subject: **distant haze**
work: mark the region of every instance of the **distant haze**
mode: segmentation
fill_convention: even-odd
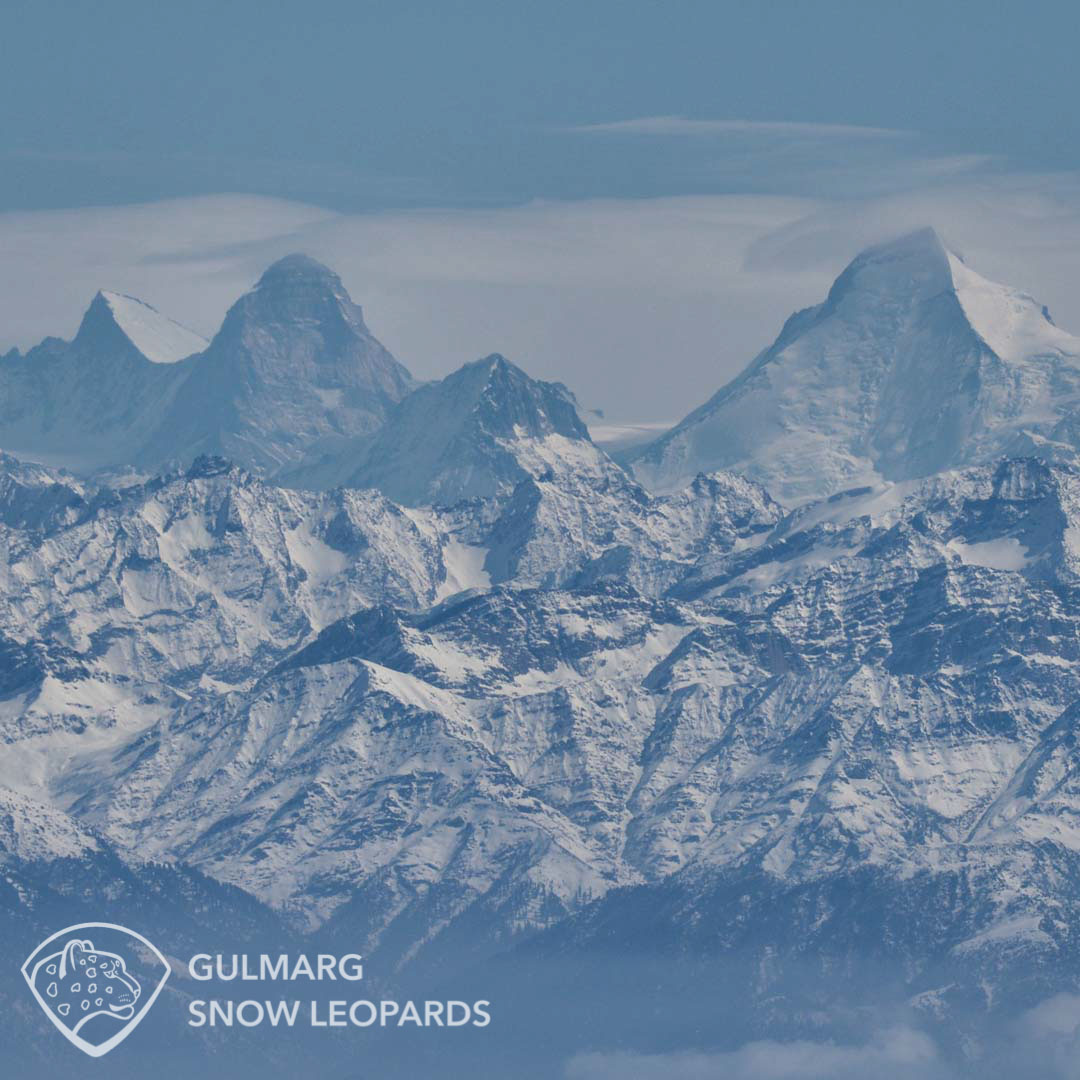
[[[214,333],[227,306],[278,256],[305,251],[338,271],[378,336],[421,378],[445,374],[463,363],[498,351],[539,377],[563,380],[610,422],[677,420],[769,344],[792,309],[818,302],[836,273],[865,245],[931,224],[983,272],[1038,294],[1062,324],[1080,331],[1080,112],[1074,108],[1080,7],[1066,0],[882,4],[843,0],[814,4],[687,0],[674,5],[598,0],[589,4],[327,0],[300,16],[296,5],[197,0],[165,6],[125,0],[78,5],[47,0],[6,0],[0,60],[0,348],[71,333],[98,287],[139,296],[205,336]]]
[[[477,357],[500,351],[536,377],[565,381],[587,409],[604,409],[606,421],[675,421],[706,398],[771,342],[792,310],[820,302],[836,274],[866,244],[930,223],[981,273],[1036,295],[1063,327],[1080,332],[1080,187],[1070,178],[1019,174],[1005,178],[956,178],[899,195],[834,201],[761,195],[537,203],[517,208],[344,215],[304,204],[247,196],[222,196],[110,208],[0,214],[0,349],[33,345],[49,334],[70,337],[98,287],[137,296],[208,338],[217,330],[225,310],[275,258],[293,251],[308,252],[338,271],[373,331],[419,378],[438,377]]]

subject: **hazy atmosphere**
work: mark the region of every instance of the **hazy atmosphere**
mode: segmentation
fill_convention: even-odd
[[[338,271],[377,334],[420,378],[440,377],[466,361],[499,350],[539,377],[561,380],[610,420],[675,421],[768,345],[790,311],[819,301],[836,273],[866,244],[929,223],[981,271],[1039,296],[1061,326],[1080,328],[1080,122],[1070,92],[1080,14],[1074,5],[787,3],[319,4],[301,24],[286,4],[72,5],[13,2],[0,46],[0,251],[0,350],[72,333],[98,287],[134,294],[205,336],[215,332],[228,305],[275,258],[299,249]]]
[[[105,1054],[113,1080],[1080,1080],[1080,6],[1075,3],[393,0],[140,3],[2,0],[0,15],[0,1062],[19,1080],[72,1080]]]

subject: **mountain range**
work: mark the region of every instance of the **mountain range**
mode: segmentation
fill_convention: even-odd
[[[819,306],[791,317],[774,345],[677,427],[617,462],[592,442],[570,392],[493,355],[421,386],[376,343],[335,275],[297,255],[273,265],[201,352],[152,309],[100,293],[72,344],[53,341],[2,361],[0,495],[0,873],[12,934],[32,920],[26,896],[72,904],[94,873],[127,881],[119,906],[163,929],[183,914],[149,897],[183,894],[224,933],[349,942],[387,981],[479,987],[506,1009],[501,1069],[551,1077],[581,1049],[717,1049],[760,1039],[846,1039],[898,1018],[941,1042],[941,1067],[960,1075],[1018,1075],[1006,1036],[1051,1001],[1068,1015],[1080,987],[1080,756],[1080,471],[1074,434],[1080,348],[1030,297],[984,281],[927,229],[860,254]],[[46,423],[62,407],[89,426],[59,372],[142,372],[85,457]],[[248,1062],[254,1076],[285,1069],[270,1056]],[[446,1075],[475,1075],[475,1062],[446,1060]]]
[[[13,351],[0,360],[0,446],[26,457],[82,471],[128,466],[151,471],[191,460],[202,454],[225,454],[243,466],[266,474],[296,461],[322,441],[372,432],[413,385],[412,377],[369,332],[360,308],[353,304],[337,275],[307,256],[293,255],[279,260],[230,308],[218,333],[209,344],[140,301],[103,292],[96,295],[72,343],[50,338],[23,356]]]

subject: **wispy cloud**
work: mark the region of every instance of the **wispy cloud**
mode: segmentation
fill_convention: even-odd
[[[619,134],[653,136],[717,136],[735,134],[820,139],[893,139],[913,137],[914,133],[899,129],[857,125],[787,121],[766,121],[703,119],[694,119],[679,115],[660,115],[573,126],[565,130],[580,134]]]
[[[1080,1075],[1077,1047],[1080,1036],[1080,996],[1061,993],[1016,1016],[996,1015],[982,1032],[967,1028],[965,1059],[946,1052],[942,1027],[934,1034],[914,1026],[906,1013],[894,1023],[873,1027],[857,1039],[824,1036],[826,1024],[819,1040],[759,1040],[728,1050],[637,1053],[628,1050],[578,1053],[564,1064],[564,1080],[748,1080],[903,1080],[1012,1080],[1016,1077],[1037,1077],[1041,1080],[1076,1080]],[[837,1017],[846,1030],[851,1016]],[[961,1019],[953,1034],[963,1030]]]
[[[886,1080],[944,1080],[952,1075],[942,1061],[936,1046],[924,1033],[899,1027],[876,1036],[867,1044],[851,1046],[806,1041],[786,1042],[765,1041],[748,1044],[737,1050],[710,1054],[688,1052],[652,1055],[639,1055],[627,1052],[582,1054],[570,1061],[565,1069],[566,1080],[712,1080],[721,1076],[729,1080],[860,1080],[871,1075]]]
[[[585,406],[603,408],[610,422],[674,419],[702,402],[773,340],[790,311],[821,301],[836,274],[865,245],[932,223],[985,276],[1023,288],[1048,304],[1058,324],[1075,333],[1080,322],[1080,177],[984,174],[964,163],[906,192],[841,200],[757,194],[543,203],[507,208],[347,215],[293,202],[242,196],[189,199],[124,207],[0,214],[0,354],[9,344],[26,347],[48,334],[71,335],[97,287],[133,294],[206,335],[216,332],[227,305],[252,284],[270,261],[291,251],[304,251],[337,269],[378,335],[419,377],[436,377],[479,355],[501,350],[539,377],[558,379],[572,386]]]

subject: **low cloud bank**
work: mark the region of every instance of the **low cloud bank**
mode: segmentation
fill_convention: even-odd
[[[437,377],[480,355],[500,350],[538,376],[566,381],[587,407],[603,408],[609,420],[675,420],[710,395],[774,338],[788,313],[821,300],[834,277],[862,246],[930,223],[982,273],[1030,292],[1048,305],[1059,325],[1080,332],[1080,182],[1075,176],[983,175],[978,162],[942,158],[923,161],[920,185],[906,194],[839,201],[762,195],[539,203],[515,208],[345,215],[303,204],[250,196],[219,196],[124,207],[0,214],[0,352],[13,345],[25,348],[48,334],[70,336],[98,287],[137,295],[206,336],[214,333],[227,307],[273,259],[291,251],[305,251],[334,267],[365,311],[373,330],[420,378]]]
[[[1059,994],[1028,1010],[1013,1021],[1001,1024],[994,1039],[960,1038],[945,1023],[935,1036],[906,1024],[883,1026],[861,1041],[759,1040],[729,1051],[707,1052],[694,1051],[648,1054],[625,1052],[594,1052],[577,1054],[565,1064],[564,1080],[806,1080],[1003,1080],[1080,1080],[1080,995]]]
[[[878,1080],[946,1080],[952,1076],[941,1060],[936,1046],[925,1034],[901,1027],[881,1034],[879,1041],[860,1046],[846,1046],[805,1041],[787,1042],[756,1041],[732,1052],[709,1054],[688,1053],[655,1055],[613,1054],[585,1054],[572,1059],[565,1072],[567,1080],[714,1080],[721,1077],[725,1080],[863,1080],[871,1076]]]

